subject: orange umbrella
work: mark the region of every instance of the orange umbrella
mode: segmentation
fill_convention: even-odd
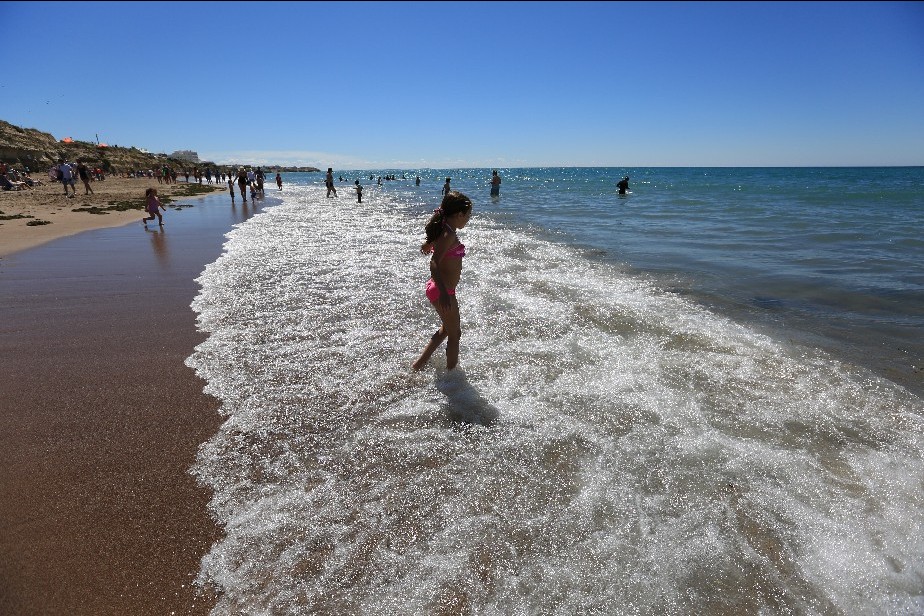
[[[72,143],[75,141],[70,137],[66,137],[61,141],[64,143]]]
[[[104,143],[100,143],[99,145],[98,143],[98,148],[105,148],[109,147],[108,144]]]

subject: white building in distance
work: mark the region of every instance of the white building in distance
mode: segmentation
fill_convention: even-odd
[[[182,150],[178,151],[174,151],[169,157],[184,160],[195,163],[201,162],[198,156],[197,152],[189,150]]]

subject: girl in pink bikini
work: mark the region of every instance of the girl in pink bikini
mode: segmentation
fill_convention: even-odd
[[[456,191],[449,191],[443,199],[440,208],[436,210],[425,227],[426,241],[421,247],[421,253],[432,254],[430,265],[431,278],[426,284],[426,295],[437,312],[442,322],[440,329],[434,335],[413,365],[414,370],[421,370],[443,341],[447,339],[447,368],[451,370],[457,365],[461,332],[459,310],[455,290],[461,276],[462,259],[465,255],[465,248],[455,233],[469,222],[472,210],[472,202],[467,196]]]
[[[153,188],[147,188],[145,196],[145,208],[150,217],[142,219],[146,228],[148,221],[152,221],[156,218],[159,219],[159,225],[163,227],[163,219],[159,209],[166,211],[166,209],[159,200],[157,194],[157,189]]]

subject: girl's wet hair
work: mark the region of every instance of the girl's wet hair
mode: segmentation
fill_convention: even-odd
[[[464,212],[469,211],[472,207],[472,202],[467,196],[457,191],[450,191],[443,199],[440,206],[433,214],[425,226],[426,241],[421,246],[421,252],[427,254],[433,250],[433,243],[440,237],[444,230],[444,221],[448,218],[460,212]]]
[[[152,194],[156,193],[156,189],[152,187],[148,187],[146,191],[145,196],[148,197]]]

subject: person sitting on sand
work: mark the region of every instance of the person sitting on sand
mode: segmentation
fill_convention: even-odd
[[[469,222],[473,207],[470,198],[456,191],[450,191],[442,200],[440,207],[435,211],[425,226],[426,240],[420,249],[423,254],[432,254],[430,265],[431,277],[426,286],[426,295],[441,319],[441,327],[432,337],[412,367],[415,371],[421,369],[444,340],[448,339],[446,348],[447,368],[451,370],[457,365],[461,332],[459,308],[456,296],[456,288],[460,279],[465,248],[455,233]]]
[[[23,182],[15,182],[9,179],[7,175],[0,175],[0,187],[3,190],[21,190],[29,187]]]
[[[15,185],[18,184],[22,184],[21,188],[33,188],[36,184],[41,185],[42,183],[32,179],[26,172],[19,172],[14,169],[9,169],[7,176],[8,180]]]
[[[163,219],[159,209],[167,210],[160,201],[157,195],[157,189],[151,187],[146,190],[145,197],[145,209],[151,215],[148,217],[143,219],[143,223],[147,228],[147,222],[152,221],[156,218],[159,219],[159,225],[163,227]]]

